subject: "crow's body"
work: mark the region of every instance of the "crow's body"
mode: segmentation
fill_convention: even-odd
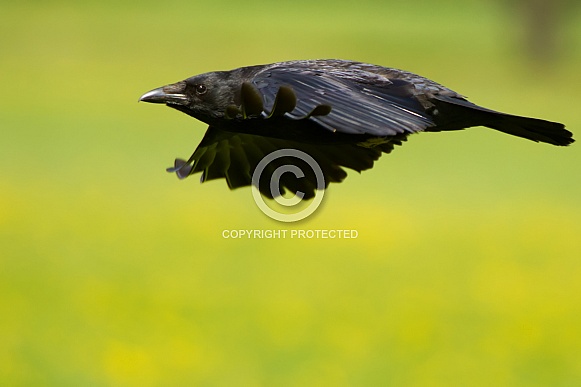
[[[173,171],[181,178],[202,171],[202,181],[225,177],[230,188],[250,185],[253,171],[260,160],[275,149],[290,148],[301,150],[311,155],[319,164],[325,176],[325,183],[342,181],[347,176],[341,166],[360,171],[370,168],[383,152],[388,153],[412,132],[457,130],[475,126],[486,126],[512,135],[555,145],[567,145],[573,142],[572,134],[559,123],[505,114],[484,108],[467,101],[463,96],[431,80],[405,71],[357,62],[338,60],[305,60],[246,67],[233,70],[202,74],[146,93],[141,97],[142,101],[166,104],[208,124],[208,131],[190,159],[186,161],[177,158]],[[316,185],[315,175],[308,173],[301,180],[288,173],[281,175],[280,188],[304,192],[306,197],[312,196]],[[289,157],[278,159],[266,168],[270,172],[283,164],[302,164]],[[260,187],[262,193],[268,196],[272,195],[267,184]]]

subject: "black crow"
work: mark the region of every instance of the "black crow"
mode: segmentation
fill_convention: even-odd
[[[252,173],[262,158],[276,150],[288,148],[303,151],[314,158],[323,172],[326,187],[330,182],[340,182],[347,176],[342,166],[358,171],[369,169],[382,153],[389,153],[395,145],[401,145],[408,135],[416,132],[457,130],[477,126],[484,126],[509,134],[535,141],[564,146],[573,143],[572,133],[559,123],[501,113],[475,105],[459,94],[431,80],[406,71],[358,62],[341,60],[299,60],[206,73],[150,91],[141,96],[140,101],[165,104],[208,124],[209,128],[194,153],[188,160],[176,159],[174,167],[167,169],[182,178],[201,171],[201,182],[224,177],[231,189],[252,184]],[[279,182],[279,191],[304,192],[304,198],[313,197],[317,185],[316,177],[304,162],[293,157],[285,156],[270,163],[265,170],[270,175],[279,165],[297,165],[306,174],[298,179],[293,173],[283,173]],[[260,192],[269,197],[273,196],[269,184],[260,182]]]

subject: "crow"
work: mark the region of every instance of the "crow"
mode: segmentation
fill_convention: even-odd
[[[252,185],[252,174],[261,160],[276,149],[294,149],[304,152],[315,160],[323,174],[325,187],[331,182],[342,182],[346,176],[345,167],[359,172],[371,168],[382,153],[389,153],[412,133],[460,130],[469,127],[484,126],[515,136],[564,147],[574,142],[572,134],[560,123],[502,113],[473,104],[461,95],[431,80],[407,71],[354,61],[330,59],[326,60],[299,60],[238,68],[230,71],[209,72],[152,90],[142,95],[140,101],[165,104],[210,125],[201,142],[188,160],[176,159],[173,167],[166,169],[182,178],[201,171],[201,182],[224,177],[230,189]],[[277,168],[284,165],[294,165],[304,171],[303,176],[287,173],[280,175],[278,191],[271,189],[268,179],[261,179],[258,187],[263,195],[272,198],[285,191],[302,192],[304,200],[313,197],[318,186],[316,175],[303,159],[285,156],[274,160],[265,167],[266,176],[272,175]]]

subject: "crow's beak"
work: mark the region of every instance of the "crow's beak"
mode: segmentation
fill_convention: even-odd
[[[189,103],[189,99],[186,94],[182,93],[185,89],[185,84],[182,82],[178,82],[178,83],[158,88],[150,91],[142,95],[139,100],[140,101],[152,103],[158,103],[171,104],[186,105]]]

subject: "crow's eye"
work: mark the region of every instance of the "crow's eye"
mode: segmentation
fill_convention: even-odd
[[[195,91],[198,95],[202,95],[206,93],[207,92],[207,88],[206,86],[202,84],[197,84],[199,85],[195,85]]]

